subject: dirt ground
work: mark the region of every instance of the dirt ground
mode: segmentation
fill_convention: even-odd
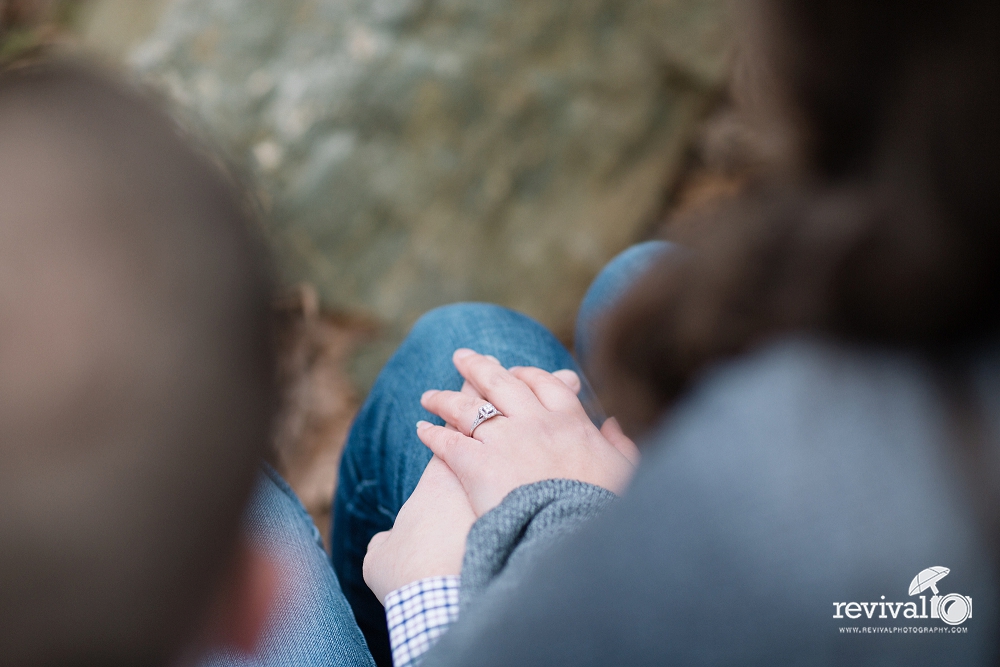
[[[297,493],[316,523],[328,547],[331,522],[331,503],[336,484],[340,458],[352,420],[360,406],[361,401],[348,376],[347,363],[356,344],[376,332],[375,327],[365,322],[321,311],[316,291],[311,285],[300,285],[276,305],[279,324],[279,378],[283,388],[283,405],[276,424],[272,462]]]

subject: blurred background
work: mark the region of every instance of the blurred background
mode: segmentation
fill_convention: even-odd
[[[280,314],[286,400],[275,438],[274,462],[299,494],[326,537],[340,452],[351,420],[378,371],[415,319],[434,306],[467,299],[499,303],[536,317],[569,346],[576,308],[590,281],[608,259],[637,241],[659,236],[680,237],[699,215],[738,193],[754,172],[772,158],[773,148],[747,128],[732,107],[729,83],[735,53],[727,0],[45,0],[0,0],[0,65],[15,66],[53,52],[95,58],[154,91],[182,128],[237,173],[259,205],[265,232],[272,244],[285,293],[274,306]]]

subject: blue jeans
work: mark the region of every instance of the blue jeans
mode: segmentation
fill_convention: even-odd
[[[450,360],[455,348],[464,347],[495,356],[506,366],[536,366],[547,370],[574,369],[584,380],[580,398],[598,426],[604,417],[585,378],[586,354],[591,347],[595,322],[669,245],[663,242],[648,242],[628,249],[605,266],[582,301],[575,331],[580,364],[550,332],[530,318],[499,306],[472,303],[452,305],[432,310],[420,319],[382,371],[352,427],[342,459],[334,507],[331,560],[326,558],[314,525],[289,486],[270,468],[266,468],[247,516],[247,528],[252,540],[277,553],[287,565],[290,582],[282,588],[270,628],[256,659],[249,661],[225,655],[212,656],[211,665],[303,666],[377,665],[392,666],[383,606],[363,581],[362,562],[372,535],[391,528],[398,510],[411,494],[432,454],[415,436],[415,423],[422,419],[441,424],[442,420],[420,407],[419,396],[429,388],[458,390],[464,382]]]

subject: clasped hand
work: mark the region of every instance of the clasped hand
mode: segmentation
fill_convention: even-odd
[[[511,490],[529,483],[556,478],[578,479],[620,493],[627,486],[638,460],[638,450],[613,419],[608,419],[600,430],[590,421],[578,397],[580,378],[571,370],[553,372],[527,367],[504,369],[496,359],[462,348],[454,353],[453,363],[467,382],[460,392],[430,390],[421,397],[421,405],[447,422],[444,427],[424,422],[417,423],[417,436],[435,455],[415,489],[398,514],[392,530],[376,534],[370,542],[364,564],[364,578],[380,600],[399,587],[425,577],[460,573],[466,535],[477,517],[495,507]],[[503,414],[480,424],[471,438],[469,432],[481,406],[488,400]]]

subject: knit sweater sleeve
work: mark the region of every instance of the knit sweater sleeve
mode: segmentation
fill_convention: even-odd
[[[615,500],[616,494],[597,486],[569,479],[552,479],[522,486],[509,493],[499,505],[479,518],[468,535],[461,580],[460,601],[461,612],[465,613],[487,589],[515,588],[536,554],[559,538],[601,512]]]

